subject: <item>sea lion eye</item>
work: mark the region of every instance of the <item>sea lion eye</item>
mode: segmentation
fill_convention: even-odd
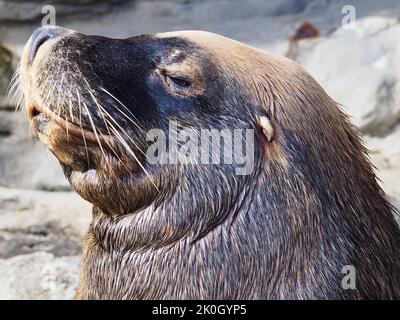
[[[181,87],[186,88],[191,86],[191,83],[182,77],[173,75],[166,75],[167,80],[177,86]]]

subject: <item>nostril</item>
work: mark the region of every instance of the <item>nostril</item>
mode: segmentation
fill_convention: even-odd
[[[29,64],[33,64],[32,63],[36,55],[39,48],[44,42],[50,38],[49,35],[43,34],[33,39],[33,40],[31,48],[29,60]]]
[[[29,56],[29,62],[30,66],[32,64],[35,57],[36,56],[40,46],[48,40],[53,39],[61,35],[63,29],[58,27],[50,26],[46,26],[38,29],[32,34],[31,39],[31,46]]]

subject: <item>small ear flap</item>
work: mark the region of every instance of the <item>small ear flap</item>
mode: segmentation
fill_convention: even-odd
[[[270,120],[267,116],[261,116],[260,118],[259,116],[259,121],[258,123],[259,125],[262,129],[264,134],[267,139],[268,142],[272,142],[274,138],[274,128]]]

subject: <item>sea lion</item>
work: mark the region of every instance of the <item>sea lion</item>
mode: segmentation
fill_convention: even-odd
[[[200,31],[186,31],[137,36],[125,40],[86,35],[58,27],[42,27],[32,35],[25,48],[21,64],[21,82],[28,113],[33,129],[59,160],[66,177],[77,192],[93,204],[93,219],[84,242],[81,278],[76,295],[77,299],[341,299],[400,298],[400,232],[393,215],[393,209],[379,185],[358,132],[338,106],[309,74],[291,60],[264,52],[222,36]],[[253,166],[251,172],[237,175],[235,163],[149,163],[146,151],[152,144],[146,137],[150,130],[168,132],[170,121],[175,121],[178,128],[229,129],[254,130]]]

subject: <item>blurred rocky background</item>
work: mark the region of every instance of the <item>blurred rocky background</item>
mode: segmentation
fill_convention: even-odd
[[[14,112],[16,104],[6,97],[6,89],[17,66],[24,44],[33,30],[41,25],[43,5],[50,4],[56,8],[56,24],[86,33],[117,37],[185,29],[202,29],[218,33],[266,50],[289,56],[311,73],[352,118],[353,122],[361,129],[383,187],[394,205],[400,208],[400,1],[396,0],[242,0],[115,0],[111,1],[77,0],[32,1],[0,0],[0,299],[72,299],[78,278],[82,238],[89,223],[91,214],[90,205],[70,190],[55,159],[41,144],[34,140],[23,112]],[[356,9],[356,25],[353,30],[342,26],[342,6],[350,4]]]

